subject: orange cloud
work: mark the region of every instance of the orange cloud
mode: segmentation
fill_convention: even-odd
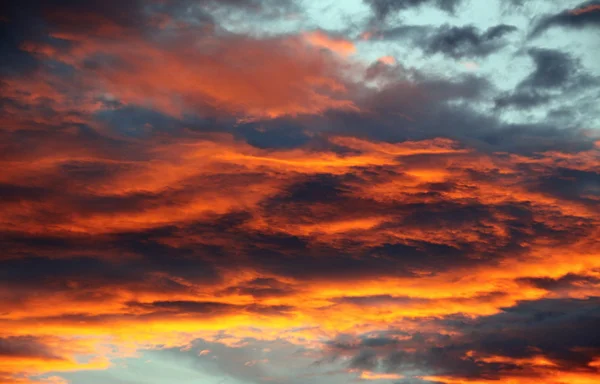
[[[597,220],[597,208],[524,187],[527,166],[543,175],[558,166],[588,171],[598,164],[595,149],[575,156],[552,152],[531,158],[487,155],[445,139],[387,144],[346,137],[331,137],[330,142],[354,151],[346,155],[300,149],[275,151],[258,149],[224,136],[196,136],[193,142],[176,140],[150,144],[152,161],[119,161],[99,157],[91,151],[86,159],[75,152],[39,156],[33,161],[13,161],[8,173],[3,174],[3,182],[42,188],[70,162],[118,166],[109,178],[86,182],[86,194],[116,199],[139,194],[168,194],[150,200],[129,212],[77,209],[68,194],[4,206],[3,228],[37,235],[43,232],[73,239],[87,235],[99,240],[115,232],[151,229],[168,225],[183,228],[158,238],[157,243],[183,250],[197,244],[218,244],[237,241],[234,234],[229,238],[215,239],[213,234],[185,234],[184,225],[242,210],[252,213],[242,228],[248,231],[298,237],[317,248],[325,245],[338,250],[351,237],[356,243],[353,253],[387,244],[430,244],[459,248],[473,243],[472,252],[489,252],[489,238],[494,239],[494,248],[509,244],[511,212],[494,208],[509,204],[526,204],[535,208],[536,220],[559,231],[570,226],[570,220]],[[384,275],[385,269],[355,277],[312,276],[312,285],[291,289],[279,296],[222,293],[229,287],[266,276],[261,264],[243,263],[245,270],[221,271],[227,278],[209,288],[180,277],[182,288],[174,292],[151,289],[154,282],[95,286],[74,276],[66,288],[48,296],[32,297],[10,304],[0,319],[4,335],[54,335],[71,347],[76,335],[88,338],[81,351],[61,351],[56,341],[51,349],[62,358],[54,361],[31,359],[4,362],[0,371],[37,373],[83,369],[106,369],[111,353],[101,354],[87,365],[78,364],[73,357],[83,351],[92,352],[109,337],[130,353],[143,346],[162,345],[180,346],[201,335],[209,339],[227,327],[236,335],[232,343],[246,335],[267,338],[284,337],[296,343],[309,343],[323,333],[332,337],[338,332],[370,332],[395,323],[410,327],[407,319],[445,316],[457,313],[472,316],[492,315],[523,300],[534,300],[549,297],[587,297],[599,294],[598,285],[586,284],[583,291],[574,286],[553,292],[521,283],[520,278],[540,277],[557,279],[569,273],[590,273],[600,267],[597,225],[584,236],[556,247],[551,238],[535,237],[529,240],[527,253],[499,264],[468,265],[430,274],[426,268],[411,271],[423,277]],[[300,210],[268,212],[264,202],[280,195],[304,177],[325,173],[342,176],[362,168],[372,170],[362,178],[349,179],[343,186],[355,199],[351,210],[333,201],[309,203],[302,208],[313,212],[304,219]],[[393,211],[393,206],[426,203],[433,209],[437,203],[459,207],[480,204],[491,208],[479,230],[473,231],[474,221],[444,225],[410,221],[411,211]],[[26,220],[46,208],[58,213],[49,226],[40,219]],[[268,278],[284,281],[291,287],[302,285],[302,277],[272,275]],[[510,360],[515,364],[548,368],[543,356],[532,360]],[[436,194],[428,195],[433,185],[458,185]],[[493,172],[500,177],[473,179],[472,172]],[[201,301],[211,301],[211,316],[192,309],[204,306]],[[364,380],[387,379],[392,377],[363,371]],[[123,254],[117,264],[133,262],[140,256]],[[482,357],[483,362],[504,362],[505,356]],[[291,335],[287,330],[308,325],[314,328]],[[175,186],[192,190],[179,194],[169,190]],[[14,288],[5,288],[1,295],[15,294]],[[419,156],[428,158],[428,162],[413,162]],[[320,262],[327,262],[328,254],[320,255]],[[248,331],[251,326],[263,331]],[[108,255],[94,255],[109,260]]]
[[[315,31],[303,34],[304,39],[314,46],[324,48],[343,56],[347,56],[352,54],[356,52],[356,48],[354,44],[350,41],[342,38],[333,37],[321,31]]]
[[[43,45],[28,44],[25,49],[36,54],[59,60],[84,70],[83,63],[98,54],[109,55],[118,62],[114,65],[100,65],[83,84],[98,96],[98,89],[124,102],[153,108],[178,116],[187,111],[222,111],[236,115],[241,119],[274,118],[279,116],[321,113],[330,109],[357,110],[356,106],[346,93],[340,70],[344,65],[337,58],[324,55],[317,49],[325,46],[337,52],[350,52],[353,48],[352,44],[343,40],[328,38],[324,34],[315,32],[300,38],[276,38],[265,40],[237,37],[206,37],[188,36],[166,49],[143,40],[134,35],[119,40],[105,39],[90,39],[82,40],[80,36],[54,34],[58,38],[70,41],[76,46],[69,53],[58,52]]]
[[[590,5],[583,8],[571,10],[568,12],[575,15],[579,15],[592,12],[599,11],[600,11],[600,5]]]
[[[3,94],[7,99],[0,127],[0,240],[4,248],[0,260],[0,381],[10,383],[61,383],[61,372],[108,369],[116,358],[135,357],[140,349],[178,348],[189,352],[196,338],[238,349],[247,339],[284,341],[304,348],[308,357],[329,350],[340,333],[351,338],[350,348],[362,344],[365,333],[384,333],[365,343],[378,359],[405,341],[407,354],[442,343],[450,337],[467,343],[470,329],[454,326],[527,311],[509,311],[525,303],[559,300],[574,304],[600,296],[600,214],[597,188],[600,141],[588,149],[534,153],[496,153],[445,137],[387,142],[367,139],[379,116],[374,112],[345,116],[342,133],[334,129],[330,110],[364,111],[358,95],[366,89],[345,78],[344,72],[354,68],[347,58],[357,50],[352,42],[317,31],[301,35],[261,39],[209,32],[197,36],[171,19],[157,18],[151,25],[178,36],[175,40],[155,41],[106,18],[83,13],[80,19],[58,12],[50,18],[74,27],[52,33],[55,39],[65,39],[66,48],[33,41],[21,47],[41,61],[50,59],[71,67],[74,76],[66,78],[40,67],[26,76],[2,79]],[[598,380],[598,356],[588,348],[570,351],[584,362],[574,368],[540,347],[516,357],[500,349],[493,353],[477,351],[457,358],[463,364],[519,367],[497,373],[498,380],[509,383],[590,383]],[[312,136],[306,145],[273,147],[248,144],[240,133],[250,125],[219,126],[223,117],[243,122],[280,119],[283,133],[309,124]],[[119,132],[120,116],[110,123],[97,116],[130,107],[160,115],[161,128],[138,135]],[[401,84],[407,88],[406,107],[418,111],[428,96],[416,85]],[[399,380],[402,374],[342,368],[364,380]],[[433,374],[423,378],[449,384],[482,383],[490,380]],[[273,362],[263,357],[245,359],[246,368]],[[182,118],[188,113],[206,118],[199,127]],[[197,356],[216,355],[212,347],[197,351]],[[342,349],[340,355],[352,359],[355,348]],[[392,66],[396,59],[385,55],[378,62]],[[303,115],[325,115],[322,120],[302,119]],[[83,34],[79,29],[87,23],[95,27]],[[260,127],[253,133],[269,134],[268,128]]]
[[[365,371],[361,372],[360,379],[365,380],[398,380],[404,378],[404,376],[397,374],[376,373],[372,372]]]
[[[378,62],[380,62],[387,65],[392,65],[396,64],[396,59],[392,56],[383,56],[378,59]]]

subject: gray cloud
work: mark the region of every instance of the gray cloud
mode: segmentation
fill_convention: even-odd
[[[463,0],[363,0],[372,7],[376,17],[379,19],[385,19],[388,14],[395,12],[426,5],[432,5],[449,12],[453,12],[461,2]]]
[[[505,43],[502,39],[504,36],[516,30],[516,27],[508,25],[499,25],[489,28],[485,31],[481,32],[473,26],[453,27],[447,25],[441,27],[429,37],[427,39],[425,51],[430,54],[436,53],[440,53],[455,59],[467,57],[481,57],[486,56],[502,48]]]
[[[410,338],[393,338],[384,331],[377,337],[378,343],[367,343],[371,336],[358,341],[346,342],[341,339],[327,343],[326,356],[351,356],[348,366],[371,370],[381,367],[384,371],[402,373],[408,375],[439,375],[493,380],[512,372],[527,373],[528,367],[519,365],[516,360],[541,355],[557,364],[557,370],[568,371],[576,369],[586,370],[589,364],[600,351],[600,340],[594,331],[600,318],[600,298],[593,297],[585,300],[569,299],[548,299],[522,302],[513,307],[503,309],[501,313],[476,319],[459,318],[430,319],[431,324],[438,323],[457,332],[455,336],[416,333]],[[508,357],[508,362],[484,362],[479,356],[491,356]],[[468,351],[474,351],[480,355],[469,356]]]
[[[581,4],[573,9],[563,11],[554,15],[545,17],[536,24],[530,34],[530,37],[536,37],[540,35],[544,32],[552,28],[559,27],[574,29],[580,29],[586,27],[600,27],[600,10],[589,7],[600,6],[600,1],[589,1]]]
[[[512,108],[524,110],[544,105],[553,100],[564,99],[568,95],[572,97],[594,88],[599,84],[598,78],[591,75],[582,68],[580,62],[570,54],[566,52],[552,49],[531,48],[527,52],[534,64],[534,69],[527,77],[520,82],[514,90],[498,95],[495,99],[496,108]]]

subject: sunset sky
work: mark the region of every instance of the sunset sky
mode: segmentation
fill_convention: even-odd
[[[0,384],[600,384],[600,1],[540,0],[1,0],[0,5]]]

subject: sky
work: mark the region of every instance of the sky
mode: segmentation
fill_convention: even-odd
[[[25,0],[0,2],[0,364],[0,384],[591,384],[600,382],[600,64],[600,1],[570,0]]]

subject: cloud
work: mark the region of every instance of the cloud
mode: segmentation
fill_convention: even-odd
[[[294,309],[292,306],[281,305],[275,306],[266,306],[253,304],[245,306],[236,306],[231,304],[219,302],[183,301],[156,301],[151,303],[141,303],[135,302],[127,303],[130,307],[147,311],[149,316],[161,316],[168,315],[169,312],[180,314],[184,313],[190,315],[198,314],[206,316],[216,316],[221,315],[225,312],[233,312],[237,314],[241,311],[245,310],[251,313],[266,314],[271,315],[284,314]]]
[[[345,86],[343,79],[335,73],[336,59],[322,54],[319,49],[304,44],[301,39],[253,39],[240,36],[223,37],[209,36],[202,41],[187,40],[190,36],[180,38],[176,46],[171,45],[168,51],[144,41],[131,41],[136,48],[127,48],[123,43],[98,41],[96,45],[88,41],[81,43],[80,54],[63,58],[70,64],[78,67],[99,51],[109,53],[120,65],[97,63],[93,68],[83,68],[94,80],[91,86],[100,88],[126,103],[155,108],[171,116],[179,116],[191,110],[234,114],[240,118],[273,117],[311,113],[319,113],[331,108],[356,109],[352,101],[344,97]],[[269,66],[262,64],[268,55]],[[121,87],[127,81],[128,87]]]
[[[329,334],[362,324],[371,329],[383,326],[387,319],[442,317],[464,312],[473,316],[491,315],[523,298],[543,298],[546,289],[523,290],[524,278],[540,278],[540,256],[554,250],[544,264],[562,275],[597,266],[595,184],[596,150],[592,139],[572,133],[561,136],[549,129],[512,131],[497,122],[447,105],[448,100],[475,100],[487,91],[486,83],[472,76],[450,81],[423,77],[415,82],[397,82],[379,91],[370,91],[359,105],[371,114],[327,114],[314,117],[251,123],[251,127],[268,136],[274,124],[291,120],[310,139],[293,146],[253,146],[244,141],[245,136],[214,132],[222,127],[186,129],[184,120],[147,109],[117,107],[115,114],[93,112],[83,127],[66,127],[57,121],[30,126],[33,115],[21,115],[23,127],[4,132],[6,170],[3,176],[3,248],[9,250],[2,261],[3,295],[9,304],[1,324],[14,337],[23,332],[49,333],[66,340],[85,329],[92,350],[109,334],[129,349],[150,345],[181,346],[199,333],[211,335],[226,326],[240,336],[284,337],[300,344],[317,336],[312,328],[291,334],[285,332],[308,324]],[[119,133],[150,122],[157,128],[139,136]],[[525,143],[531,150],[515,145],[515,138],[525,135],[544,140]],[[438,123],[440,116],[446,121],[470,122],[451,131]],[[392,117],[404,105],[414,115],[413,121]],[[356,367],[372,367],[372,353],[356,361]],[[327,134],[308,130],[326,121],[330,130]],[[475,131],[480,121],[493,122],[486,130]],[[564,188],[563,178],[575,180],[574,189]],[[481,277],[457,283],[464,274]],[[494,142],[488,136],[495,133],[505,141]],[[581,265],[570,262],[576,254]],[[370,341],[370,349],[383,343]],[[411,132],[410,124],[422,129]]]
[[[256,278],[241,284],[237,286],[229,287],[221,293],[224,295],[236,294],[241,295],[248,295],[257,298],[279,297],[293,295],[295,292],[294,287],[290,285],[273,278],[266,278]]]
[[[590,117],[583,99],[597,84],[573,53],[546,47],[527,50],[534,66],[511,93],[501,94],[484,70],[454,75],[412,67],[402,54],[369,40],[353,43],[351,27],[329,32],[317,23],[285,19],[300,4],[233,1],[168,1],[102,5],[98,2],[26,2],[28,7],[11,7],[6,29],[9,65],[3,66],[0,132],[0,303],[0,382],[24,384],[66,379],[74,383],[141,381],[168,366],[154,381],[164,380],[178,366],[189,375],[203,372],[241,382],[338,383],[361,380],[456,384],[502,380],[584,382],[597,375],[598,354],[594,334],[599,291],[599,148],[597,135],[577,120],[564,122],[576,113]],[[381,32],[385,41],[407,32],[412,41],[444,58],[483,57],[499,49],[513,28],[498,20],[488,27],[388,26]],[[516,125],[490,106],[544,108],[548,118]],[[370,2],[381,16],[413,7],[438,6],[457,12],[458,2]],[[242,14],[255,29],[226,30]],[[556,101],[568,110],[560,120],[546,107]],[[122,363],[141,368],[128,377]],[[144,365],[146,355],[160,363]],[[168,355],[174,364],[161,365]]]
[[[551,28],[560,27],[574,29],[579,29],[587,27],[592,27],[600,25],[600,12],[598,11],[600,4],[596,1],[590,1],[583,3],[573,9],[566,10],[556,14],[541,19],[534,27],[530,34],[531,37],[536,37],[540,35]]]
[[[372,372],[378,371],[380,366],[388,373],[401,372],[416,379],[434,378],[443,382],[454,382],[453,378],[492,380],[502,377],[515,377],[525,381],[547,377],[550,382],[560,382],[561,375],[577,377],[576,372],[581,372],[582,379],[595,370],[589,366],[597,353],[597,341],[586,336],[598,317],[595,309],[597,297],[585,300],[563,299],[522,302],[497,314],[472,320],[465,319],[460,321],[430,319],[431,323],[446,327],[446,331],[453,331],[452,336],[434,333],[428,334],[417,333],[405,335],[384,332],[377,338],[372,334],[353,344],[329,344],[329,353],[336,355],[350,355],[349,367]],[[558,335],[559,329],[563,330],[560,337],[548,337],[548,335]],[[382,340],[371,344],[369,340]]]
[[[514,107],[522,109],[526,109],[538,106],[542,104],[546,103],[550,100],[550,96],[548,95],[537,92],[537,91],[524,90],[513,93],[507,93],[496,98],[495,101],[495,105],[499,108]]]
[[[54,356],[48,346],[42,341],[32,336],[11,336],[13,337],[0,338],[0,355],[6,358],[17,358],[22,357],[46,359],[52,360],[59,357]]]
[[[179,114],[190,109],[224,109],[241,117],[272,116],[318,112],[331,108],[353,108],[352,102],[343,97],[344,82],[334,74],[335,59],[323,56],[318,49],[310,47],[299,38],[256,39],[228,34],[206,35],[206,25],[177,19],[165,38],[156,38],[155,34],[162,29],[151,22],[157,16],[184,17],[178,13],[183,9],[191,11],[207,12],[217,6],[216,2],[203,2],[192,6],[183,0],[145,8],[134,2],[125,7],[102,8],[95,2],[69,7],[70,2],[60,3],[48,10],[47,5],[32,1],[31,8],[45,17],[47,26],[41,23],[35,35],[18,36],[18,54],[33,62],[52,60],[76,72],[80,81],[75,85],[79,98],[87,96],[97,98],[100,89],[123,102],[155,107],[170,114]],[[239,7],[260,12],[266,4],[242,1],[243,2],[217,3],[219,7]],[[126,94],[120,84],[124,81],[130,82]],[[265,68],[261,62],[273,63],[273,67]],[[266,75],[273,81],[259,80]],[[195,41],[198,36],[204,36],[204,41]],[[10,7],[11,15],[19,10]],[[138,90],[146,95],[141,99]],[[322,34],[315,33],[312,40]],[[328,39],[333,44],[339,40]]]
[[[535,278],[522,278],[520,281],[548,291],[567,292],[573,294],[580,290],[584,291],[589,290],[593,290],[600,282],[600,280],[595,276],[581,275],[570,273],[558,278],[541,277]]]
[[[550,88],[564,85],[570,78],[575,70],[573,60],[566,53],[558,51],[539,49],[531,49],[529,53],[535,64],[535,71],[521,84],[537,88]]]
[[[485,30],[481,30],[473,25],[456,26],[445,24],[439,26],[402,24],[404,25],[385,26],[378,29],[377,37],[386,41],[407,41],[413,44],[415,48],[420,49],[427,55],[440,54],[453,59],[474,58],[483,58],[499,51],[509,45],[506,37],[516,31],[517,27],[506,24],[501,24],[489,27]]]
[[[508,107],[528,109],[544,105],[567,95],[574,97],[578,94],[592,89],[597,85],[598,79],[591,75],[582,68],[580,62],[569,54],[558,50],[533,48],[527,52],[533,61],[535,66],[533,71],[516,86],[515,90],[502,94],[495,99],[496,108],[504,108]]]
[[[437,0],[434,1],[430,0],[365,0],[372,8],[375,14],[378,19],[385,19],[387,15],[393,12],[409,9],[414,7],[418,7],[426,5],[433,5],[447,12],[453,12],[462,0],[449,0],[445,1]]]
[[[348,40],[341,38],[332,37],[325,33],[321,31],[316,31],[314,32],[307,33],[303,36],[309,43],[315,46],[324,48],[342,55],[348,55],[353,54],[356,50],[356,48],[352,42]]]
[[[502,48],[502,38],[507,34],[516,30],[516,27],[509,25],[499,25],[489,28],[484,32],[479,32],[474,26],[457,27],[443,26],[432,35],[428,40],[428,44],[425,49],[426,53],[432,54],[439,53],[449,56],[455,59],[469,57],[481,57],[486,56]]]

